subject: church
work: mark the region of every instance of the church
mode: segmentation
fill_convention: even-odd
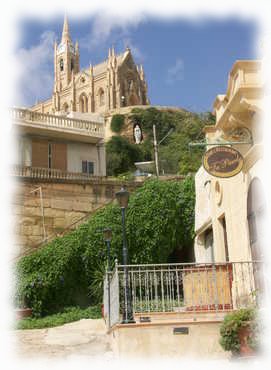
[[[117,55],[113,47],[109,50],[107,59],[96,65],[90,65],[86,70],[80,70],[80,55],[78,41],[74,44],[70,35],[67,17],[65,16],[61,41],[59,45],[55,41],[54,52],[54,84],[52,97],[47,100],[34,105],[31,109],[33,111],[48,114],[56,114],[67,115],[72,112],[85,113],[95,113],[101,115],[111,112],[122,107],[138,105],[148,105],[149,101],[147,95],[147,85],[142,64],[141,66],[136,65],[131,54],[131,50],[127,47],[123,53]]]

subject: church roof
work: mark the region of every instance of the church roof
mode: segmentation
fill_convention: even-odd
[[[93,73],[94,77],[106,72],[107,71],[108,59],[107,59],[102,62],[98,64],[94,65],[93,66]],[[122,62],[124,58],[125,54],[125,52],[118,55],[116,55],[117,63],[117,65],[121,65]],[[89,69],[85,69],[84,72],[88,74],[89,74]]]

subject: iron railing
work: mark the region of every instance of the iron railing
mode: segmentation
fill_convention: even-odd
[[[234,262],[207,264],[194,263],[134,265],[128,265],[129,285],[129,292],[131,297],[134,314],[140,314],[164,312],[199,312],[206,311],[216,312],[256,306],[259,302],[259,295],[263,290],[262,263],[258,261],[251,262]],[[104,304],[108,325],[112,326],[119,322],[124,309],[124,265],[116,265],[114,271],[108,275],[108,280],[104,284],[110,284],[110,301],[105,293]],[[107,316],[110,311],[110,317]]]

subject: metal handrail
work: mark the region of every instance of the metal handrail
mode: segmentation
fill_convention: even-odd
[[[217,265],[221,265],[239,263],[262,263],[264,262],[260,260],[246,261],[248,260],[244,261],[240,261],[220,262],[194,262],[174,263],[170,263],[150,264],[132,264],[126,265],[126,267],[130,268],[139,267],[151,267],[153,266],[157,267],[162,266],[193,266],[193,265],[198,266],[204,266],[208,265],[210,266]],[[122,268],[125,267],[124,265],[120,264],[118,264],[118,268]]]
[[[128,269],[128,285],[131,296],[133,309],[134,314],[146,314],[164,312],[170,313],[183,312],[190,313],[193,317],[199,312],[227,312],[235,309],[256,306],[258,306],[264,292],[263,275],[263,261],[230,261],[228,262],[200,263],[196,262],[180,263],[142,264],[135,265],[131,264],[125,266],[116,264],[114,269],[110,276],[110,285],[113,276],[117,277],[118,284],[116,287],[116,278],[110,290],[114,297],[118,296],[118,300],[114,299],[111,304],[111,310],[114,314],[114,319],[111,323],[116,323],[116,313],[119,313],[120,323],[121,319],[121,313],[125,309],[124,302],[124,268]]]

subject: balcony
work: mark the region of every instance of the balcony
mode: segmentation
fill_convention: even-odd
[[[39,135],[49,137],[58,138],[89,143],[96,143],[104,138],[105,129],[102,123],[62,116],[47,114],[32,111],[27,109],[11,108],[10,112],[13,122],[22,134],[28,134]]]
[[[153,322],[160,320],[179,319],[186,322],[197,320],[200,316],[200,320],[221,319],[226,313],[236,309],[257,306],[263,286],[262,267],[262,262],[232,262],[228,263],[200,264],[199,263],[146,265],[128,265],[128,282],[134,316],[136,320],[140,321],[140,317],[146,317]],[[104,310],[108,328],[118,325],[121,321],[121,317],[124,311],[125,267],[117,264],[114,271],[108,274],[108,280],[105,278],[104,287]],[[111,286],[108,291],[108,281]]]
[[[218,95],[214,103],[214,111],[216,115],[216,127],[222,128],[226,125],[229,126],[229,119],[232,114],[238,114],[243,121],[247,122],[251,117],[249,110],[254,111],[258,111],[260,108],[263,91],[263,86],[261,78],[261,64],[259,61],[241,60],[235,63],[229,75],[228,85],[227,90],[225,95]]]

